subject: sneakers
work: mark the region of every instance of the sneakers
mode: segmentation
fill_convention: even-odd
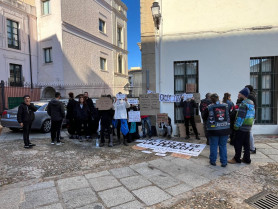
[[[29,146],[33,146],[32,147],[37,145],[35,144],[29,143]]]
[[[190,139],[190,136],[187,135],[185,138],[186,139]]]
[[[55,142],[53,141],[51,141],[51,145],[55,145]]]
[[[255,150],[250,150],[250,154],[256,154],[256,147]]]
[[[24,148],[27,149],[31,149],[33,147],[29,145],[25,145]]]
[[[240,163],[236,161],[235,158],[230,159],[232,160],[228,160],[228,163],[233,164]]]
[[[63,144],[61,142],[57,142],[57,143],[55,144],[59,146]]]
[[[210,162],[210,165],[215,166],[216,166],[216,163],[214,162]]]
[[[246,164],[250,164],[251,163],[251,159],[248,163],[245,159],[242,158],[241,161],[242,162]]]

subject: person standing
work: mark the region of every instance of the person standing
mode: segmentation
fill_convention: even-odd
[[[50,101],[47,108],[47,112],[48,114],[51,118],[51,144],[55,145],[55,141],[56,141],[56,145],[61,145],[60,136],[61,128],[63,120],[65,117],[65,113],[64,104],[58,100],[62,99],[61,98],[61,94],[58,92],[55,93],[55,98]]]
[[[252,85],[247,85],[244,87],[247,87],[250,91],[250,95],[249,93],[248,99],[251,99],[249,100],[253,101],[255,107],[255,111],[257,106],[256,103],[257,105],[256,100],[256,91],[255,93],[254,89]],[[250,153],[252,154],[256,154],[256,149],[254,141],[254,138],[253,133],[251,128],[250,135]],[[256,118],[256,115],[255,113],[254,119],[253,126]]]
[[[23,129],[23,136],[24,144],[24,148],[28,149],[33,147],[36,144],[32,144],[29,139],[29,136],[32,124],[35,118],[35,116],[34,112],[38,111],[37,110],[37,109],[32,102],[31,104],[31,99],[29,95],[25,95],[23,98],[24,102],[19,106],[17,116],[17,120],[20,125]]]
[[[68,95],[69,95],[69,98],[67,106],[67,113],[66,117],[68,124],[68,131],[70,135],[70,139],[74,139],[76,134],[76,121],[74,119],[74,110],[77,104],[77,103],[74,99],[74,95],[71,91]]]
[[[141,118],[142,128],[143,134],[143,138],[147,137],[146,136],[146,131],[145,129],[147,124],[147,134],[149,137],[150,138],[152,137],[151,124],[150,118],[149,115],[142,115]]]
[[[224,93],[224,97],[223,98],[222,103],[224,103],[228,105],[229,112],[230,116],[233,111],[235,106],[233,102],[231,100],[231,94],[229,93]],[[233,132],[233,128],[232,124],[234,123],[230,123],[230,130],[231,128],[230,137],[230,143],[232,140],[233,135],[234,137]]]
[[[116,119],[117,127],[117,136],[120,143],[121,143],[120,136],[120,132],[122,132],[124,138],[123,143],[126,146],[128,146],[127,141],[128,134],[129,132],[127,120],[127,108],[131,107],[127,100],[127,98],[123,99],[116,100],[118,99],[116,98],[114,103],[113,104],[115,110],[114,119]],[[121,94],[121,92],[118,93]]]
[[[184,139],[190,139],[189,132],[189,121],[192,127],[197,140],[200,140],[196,126],[194,116],[195,108],[198,108],[197,104],[194,99],[195,98],[189,98],[185,101],[184,102],[184,98],[182,95],[180,106],[183,107],[183,112],[185,124],[186,132],[186,138]]]
[[[254,119],[255,113],[255,109],[253,101],[251,101],[248,97],[251,91],[247,88],[243,88],[239,93],[238,97],[243,99],[244,100],[240,103],[238,112],[236,116],[235,125],[234,123],[235,134],[234,147],[235,151],[235,155],[231,160],[227,161],[232,164],[239,163],[243,162],[249,164],[251,163],[250,154],[250,131],[252,127]],[[244,147],[244,154],[242,159],[241,160],[242,146]]]
[[[97,112],[92,99],[89,97],[88,92],[84,92],[84,100],[86,104],[89,109],[90,113],[89,112],[90,117],[88,118],[87,125],[89,127],[88,134],[86,137],[87,141],[88,139],[92,139],[92,136],[93,132],[97,130],[97,127],[94,126],[98,126],[99,120],[97,117]]]
[[[207,140],[206,144],[209,145],[209,141],[208,134],[206,128],[207,128],[206,123],[208,122],[204,119],[203,114],[204,112],[211,103],[212,103],[210,99],[211,93],[207,93],[205,97],[206,97],[205,99],[201,100],[200,107],[201,116],[203,120],[203,127]]]
[[[77,126],[77,132],[80,143],[81,142],[83,141],[82,134],[82,126],[84,129],[85,135],[88,136],[89,136],[89,128],[88,123],[90,116],[90,110],[86,102],[85,103],[85,98],[82,94],[79,98],[79,101],[77,105],[76,106],[74,115],[75,115],[76,122]],[[87,136],[86,138],[88,138]]]
[[[229,109],[228,104],[220,104],[219,100],[219,96],[216,94],[212,94],[210,98],[211,98],[212,104],[209,105],[204,111],[203,116],[206,122],[207,129],[210,145],[210,157],[209,155],[211,165],[216,166],[217,152],[218,146],[219,148],[219,153],[220,157],[221,167],[226,167],[227,163],[227,142],[230,132],[230,124]]]

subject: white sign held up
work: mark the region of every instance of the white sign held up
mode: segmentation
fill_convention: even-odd
[[[130,111],[128,112],[129,120],[127,121],[132,122],[140,122],[141,121],[140,112],[141,111]]]
[[[129,98],[127,99],[129,104],[135,105],[139,104],[139,102],[138,98]]]
[[[118,99],[125,99],[126,97],[126,95],[124,94],[117,94],[116,97]]]

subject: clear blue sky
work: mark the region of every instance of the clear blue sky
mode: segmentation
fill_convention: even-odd
[[[128,59],[128,68],[135,67],[141,67],[141,53],[137,44],[139,42],[141,42],[140,31],[140,0],[122,0],[122,2],[124,2],[128,8],[127,15],[128,22],[127,22],[128,42],[128,52],[129,50]]]

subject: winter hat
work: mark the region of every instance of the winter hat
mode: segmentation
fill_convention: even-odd
[[[240,93],[246,97],[248,97],[249,93],[250,95],[250,90],[246,87],[239,92]]]

